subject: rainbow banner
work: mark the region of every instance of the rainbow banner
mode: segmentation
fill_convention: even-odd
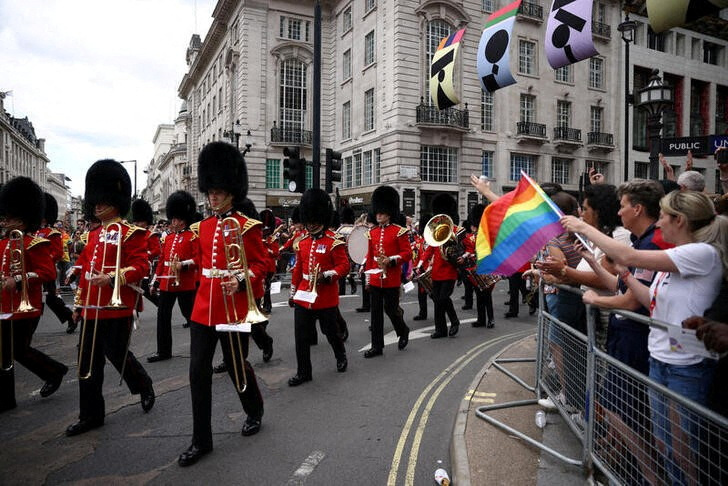
[[[565,231],[559,221],[563,214],[538,185],[524,171],[517,187],[486,207],[481,219],[476,240],[477,274],[495,274],[509,276],[515,273],[527,262],[550,240]]]

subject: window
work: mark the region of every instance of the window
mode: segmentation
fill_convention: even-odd
[[[266,159],[266,189],[278,189],[282,188],[281,179],[281,163],[280,159]]]
[[[311,166],[306,166],[305,171],[305,187],[310,188],[312,187],[313,175],[313,167]]]
[[[482,10],[485,12],[494,12],[496,8],[496,0],[482,0]]]
[[[365,12],[369,12],[371,10],[376,7],[376,0],[365,0]]]
[[[603,107],[594,106],[590,106],[590,132],[602,133]]]
[[[221,113],[222,113],[223,109],[223,98],[222,87],[220,87],[218,91],[218,101],[219,99],[218,112]]]
[[[344,158],[343,166],[344,170],[343,179],[344,177],[343,183],[344,187],[352,187],[352,177],[353,173],[352,158],[351,156]]]
[[[372,183],[372,151],[363,152],[363,184],[368,185]]]
[[[555,70],[555,81],[563,83],[573,83],[573,73],[571,65],[567,65],[562,67]]]
[[[351,6],[347,6],[344,10],[342,14],[342,32],[346,32],[352,28],[352,15]]]
[[[436,146],[421,146],[420,169],[421,181],[449,183],[456,182],[457,152],[456,148]]]
[[[215,95],[213,95],[212,104],[213,119],[214,121],[215,114],[218,110],[217,109],[217,96]]]
[[[649,162],[635,162],[634,173],[634,178],[649,179]]]
[[[281,16],[280,21],[280,26],[279,37],[294,40],[302,40],[309,43],[310,37],[310,22],[288,17]]]
[[[607,14],[606,10],[607,8],[605,4],[601,2],[594,2],[592,9],[592,20],[602,23],[607,23],[608,21]]]
[[[552,158],[551,173],[551,181],[555,183],[562,184],[571,184],[570,172],[571,172],[572,159],[559,158],[555,157]]]
[[[494,109],[494,98],[492,93],[485,91],[481,90],[481,130],[486,131],[493,131],[494,129],[493,125]]]
[[[602,161],[590,160],[586,160],[586,167],[587,173],[592,166],[597,173],[603,174],[606,180],[609,181],[609,174],[608,172],[609,166],[608,162]]]
[[[567,101],[559,100],[557,102],[557,114],[556,127],[570,127],[571,109],[571,103]]]
[[[342,67],[343,80],[346,80],[352,77],[351,49],[347,49],[343,54]]]
[[[536,46],[535,42],[524,40],[519,40],[519,73],[532,75],[536,74],[536,61],[535,56]]]
[[[533,123],[536,121],[536,98],[534,95],[522,94],[520,96],[520,122]]]
[[[683,34],[677,33],[676,35],[675,44],[676,42],[675,50],[675,54],[678,56],[684,57],[685,55],[685,35]]]
[[[373,130],[375,126],[374,123],[375,112],[374,99],[374,88],[365,91],[364,102],[364,131],[368,131]]]
[[[717,85],[716,88],[715,121],[715,134],[728,134],[728,87]]]
[[[492,178],[494,173],[493,168],[494,151],[482,151],[481,160],[481,164],[482,168],[481,171],[483,175],[489,178]]]
[[[373,157],[374,161],[373,162],[374,165],[373,170],[373,183],[379,183],[381,178],[380,176],[381,164],[381,156],[380,149],[376,148],[373,152],[374,152]]]
[[[718,45],[704,40],[703,47],[703,62],[714,65],[718,65],[719,61],[719,55],[722,48]]]
[[[375,62],[375,31],[373,30],[366,35],[364,40],[365,44],[364,54],[364,66],[367,66]]]
[[[604,80],[603,65],[603,58],[592,57],[589,61],[589,87],[592,88],[603,89]]]
[[[279,109],[280,128],[285,131],[291,131],[300,132],[305,126],[307,99],[306,76],[306,67],[303,62],[295,59],[290,59],[283,62],[281,66],[280,94]]]
[[[531,177],[536,178],[535,156],[522,154],[511,154],[510,175],[510,181],[518,181],[521,177],[521,171],[523,171]]]
[[[355,153],[353,157],[354,158],[353,167],[353,183],[354,187],[358,187],[362,185],[362,153]]]
[[[440,19],[436,19],[427,23],[426,40],[425,50],[426,56],[426,60],[424,66],[425,71],[424,76],[425,82],[423,86],[425,90],[424,96],[428,104],[432,104],[432,101],[429,90],[430,71],[432,60],[442,39],[449,36],[452,31],[451,26],[446,22]]]
[[[662,33],[656,33],[652,30],[651,26],[648,26],[648,39],[647,46],[649,49],[656,50],[661,52],[665,52],[665,35]]]
[[[351,138],[351,103],[348,101],[342,105],[342,139],[347,140]]]

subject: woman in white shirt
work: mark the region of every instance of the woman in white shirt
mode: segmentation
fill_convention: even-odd
[[[605,252],[616,263],[623,266],[634,266],[658,272],[650,288],[633,278],[629,271],[620,271],[620,276],[642,304],[650,309],[651,317],[679,327],[685,318],[702,314],[712,303],[719,292],[721,280],[728,275],[728,219],[723,216],[716,216],[714,206],[708,197],[701,193],[673,191],[661,199],[661,212],[657,225],[661,228],[664,240],[676,246],[670,250],[638,250],[628,248],[575,218],[565,216],[561,222],[568,231],[581,233]],[[653,326],[649,334],[650,378],[664,386],[705,406],[716,362],[698,355],[672,349],[667,331]],[[697,451],[697,431],[700,422],[681,407],[671,407],[662,394],[650,391],[650,401],[653,430],[659,448],[669,459],[668,472],[678,483],[685,480],[683,473],[695,480],[694,461],[690,454]]]

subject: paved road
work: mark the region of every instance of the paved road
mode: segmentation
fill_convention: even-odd
[[[144,359],[156,349],[154,311],[144,312],[131,347],[153,378],[158,401],[151,413],[143,414],[137,396],[131,396],[111,365],[106,367],[105,391],[107,414],[105,427],[78,437],[66,438],[63,432],[79,413],[75,358],[78,334],[69,337],[54,316],[44,316],[34,339],[37,347],[72,367],[59,391],[44,400],[37,394],[42,383],[19,365],[16,369],[18,408],[0,415],[0,484],[56,484],[81,481],[168,484],[258,483],[273,484],[430,484],[436,467],[449,468],[449,448],[454,418],[473,378],[492,355],[535,329],[535,317],[529,317],[523,305],[521,319],[503,320],[507,284],[501,282],[494,293],[497,320],[495,329],[471,328],[474,311],[460,311],[463,322],[458,337],[431,341],[427,331],[433,321],[411,321],[417,310],[415,294],[404,294],[405,319],[414,331],[407,350],[397,351],[395,336],[389,336],[384,356],[365,361],[361,353],[369,344],[368,315],[354,312],[361,302],[360,296],[343,296],[340,307],[350,327],[348,372],[336,373],[335,360],[324,336],[312,351],[314,381],[293,389],[285,383],[296,371],[293,343],[293,312],[284,304],[284,294],[277,295],[269,332],[275,339],[273,360],[263,364],[260,351],[251,344],[251,356],[266,403],[262,432],[250,438],[239,435],[245,418],[227,375],[216,375],[213,384],[213,412],[214,452],[192,468],[178,468],[176,458],[189,444],[191,436],[191,410],[187,372],[189,360],[189,336],[176,312],[174,324],[174,360],[148,365]],[[462,288],[455,289],[456,308],[462,307]]]

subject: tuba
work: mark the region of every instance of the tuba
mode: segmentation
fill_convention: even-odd
[[[462,255],[462,248],[454,231],[455,226],[451,217],[445,214],[439,214],[434,216],[428,221],[424,230],[423,236],[427,244],[434,247],[440,247],[441,254],[443,258],[455,266],[457,259]]]

